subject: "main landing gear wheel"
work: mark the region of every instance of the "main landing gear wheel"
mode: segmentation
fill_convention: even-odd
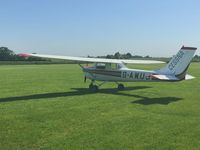
[[[98,90],[98,86],[96,85],[91,84],[90,83],[89,88],[92,92],[97,92]]]
[[[122,84],[118,84],[118,90],[124,90],[124,85]]]

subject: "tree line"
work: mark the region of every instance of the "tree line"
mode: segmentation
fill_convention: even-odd
[[[118,52],[116,52],[116,53],[112,55],[112,54],[104,56],[98,56],[98,58],[102,58],[115,59],[126,59],[141,58],[152,58],[149,56],[145,56],[145,57],[137,55],[132,55],[129,51],[128,53],[122,54]]]

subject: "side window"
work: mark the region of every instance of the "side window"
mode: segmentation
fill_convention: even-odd
[[[109,70],[111,69],[111,64],[110,63],[106,63],[106,69]]]
[[[111,64],[111,66],[112,70],[116,70],[117,68],[117,64]]]
[[[97,69],[105,69],[106,67],[106,65],[102,63],[97,63],[96,66]]]
[[[109,70],[116,70],[117,68],[116,69],[116,64],[112,64],[114,63],[110,64],[112,63],[106,63],[106,69]]]
[[[117,64],[117,69],[121,69],[122,67],[122,65],[121,64]]]
[[[96,63],[95,66],[97,69],[101,69],[112,70],[117,70],[121,68],[121,65],[120,64],[110,63]]]

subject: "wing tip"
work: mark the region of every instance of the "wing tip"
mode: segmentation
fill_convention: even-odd
[[[17,54],[17,56],[24,57],[29,57],[33,55],[26,53],[19,53],[21,54]]]

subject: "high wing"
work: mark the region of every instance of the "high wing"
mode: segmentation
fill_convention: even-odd
[[[81,57],[65,56],[49,55],[38,54],[34,54],[20,53],[22,54],[18,54],[18,56],[27,57],[35,57],[48,58],[55,59],[70,60],[80,62],[85,62],[102,63],[112,63],[119,64],[117,63],[133,64],[157,64],[164,63],[166,62],[151,60],[134,60],[118,59],[112,59],[96,58],[91,58]]]

